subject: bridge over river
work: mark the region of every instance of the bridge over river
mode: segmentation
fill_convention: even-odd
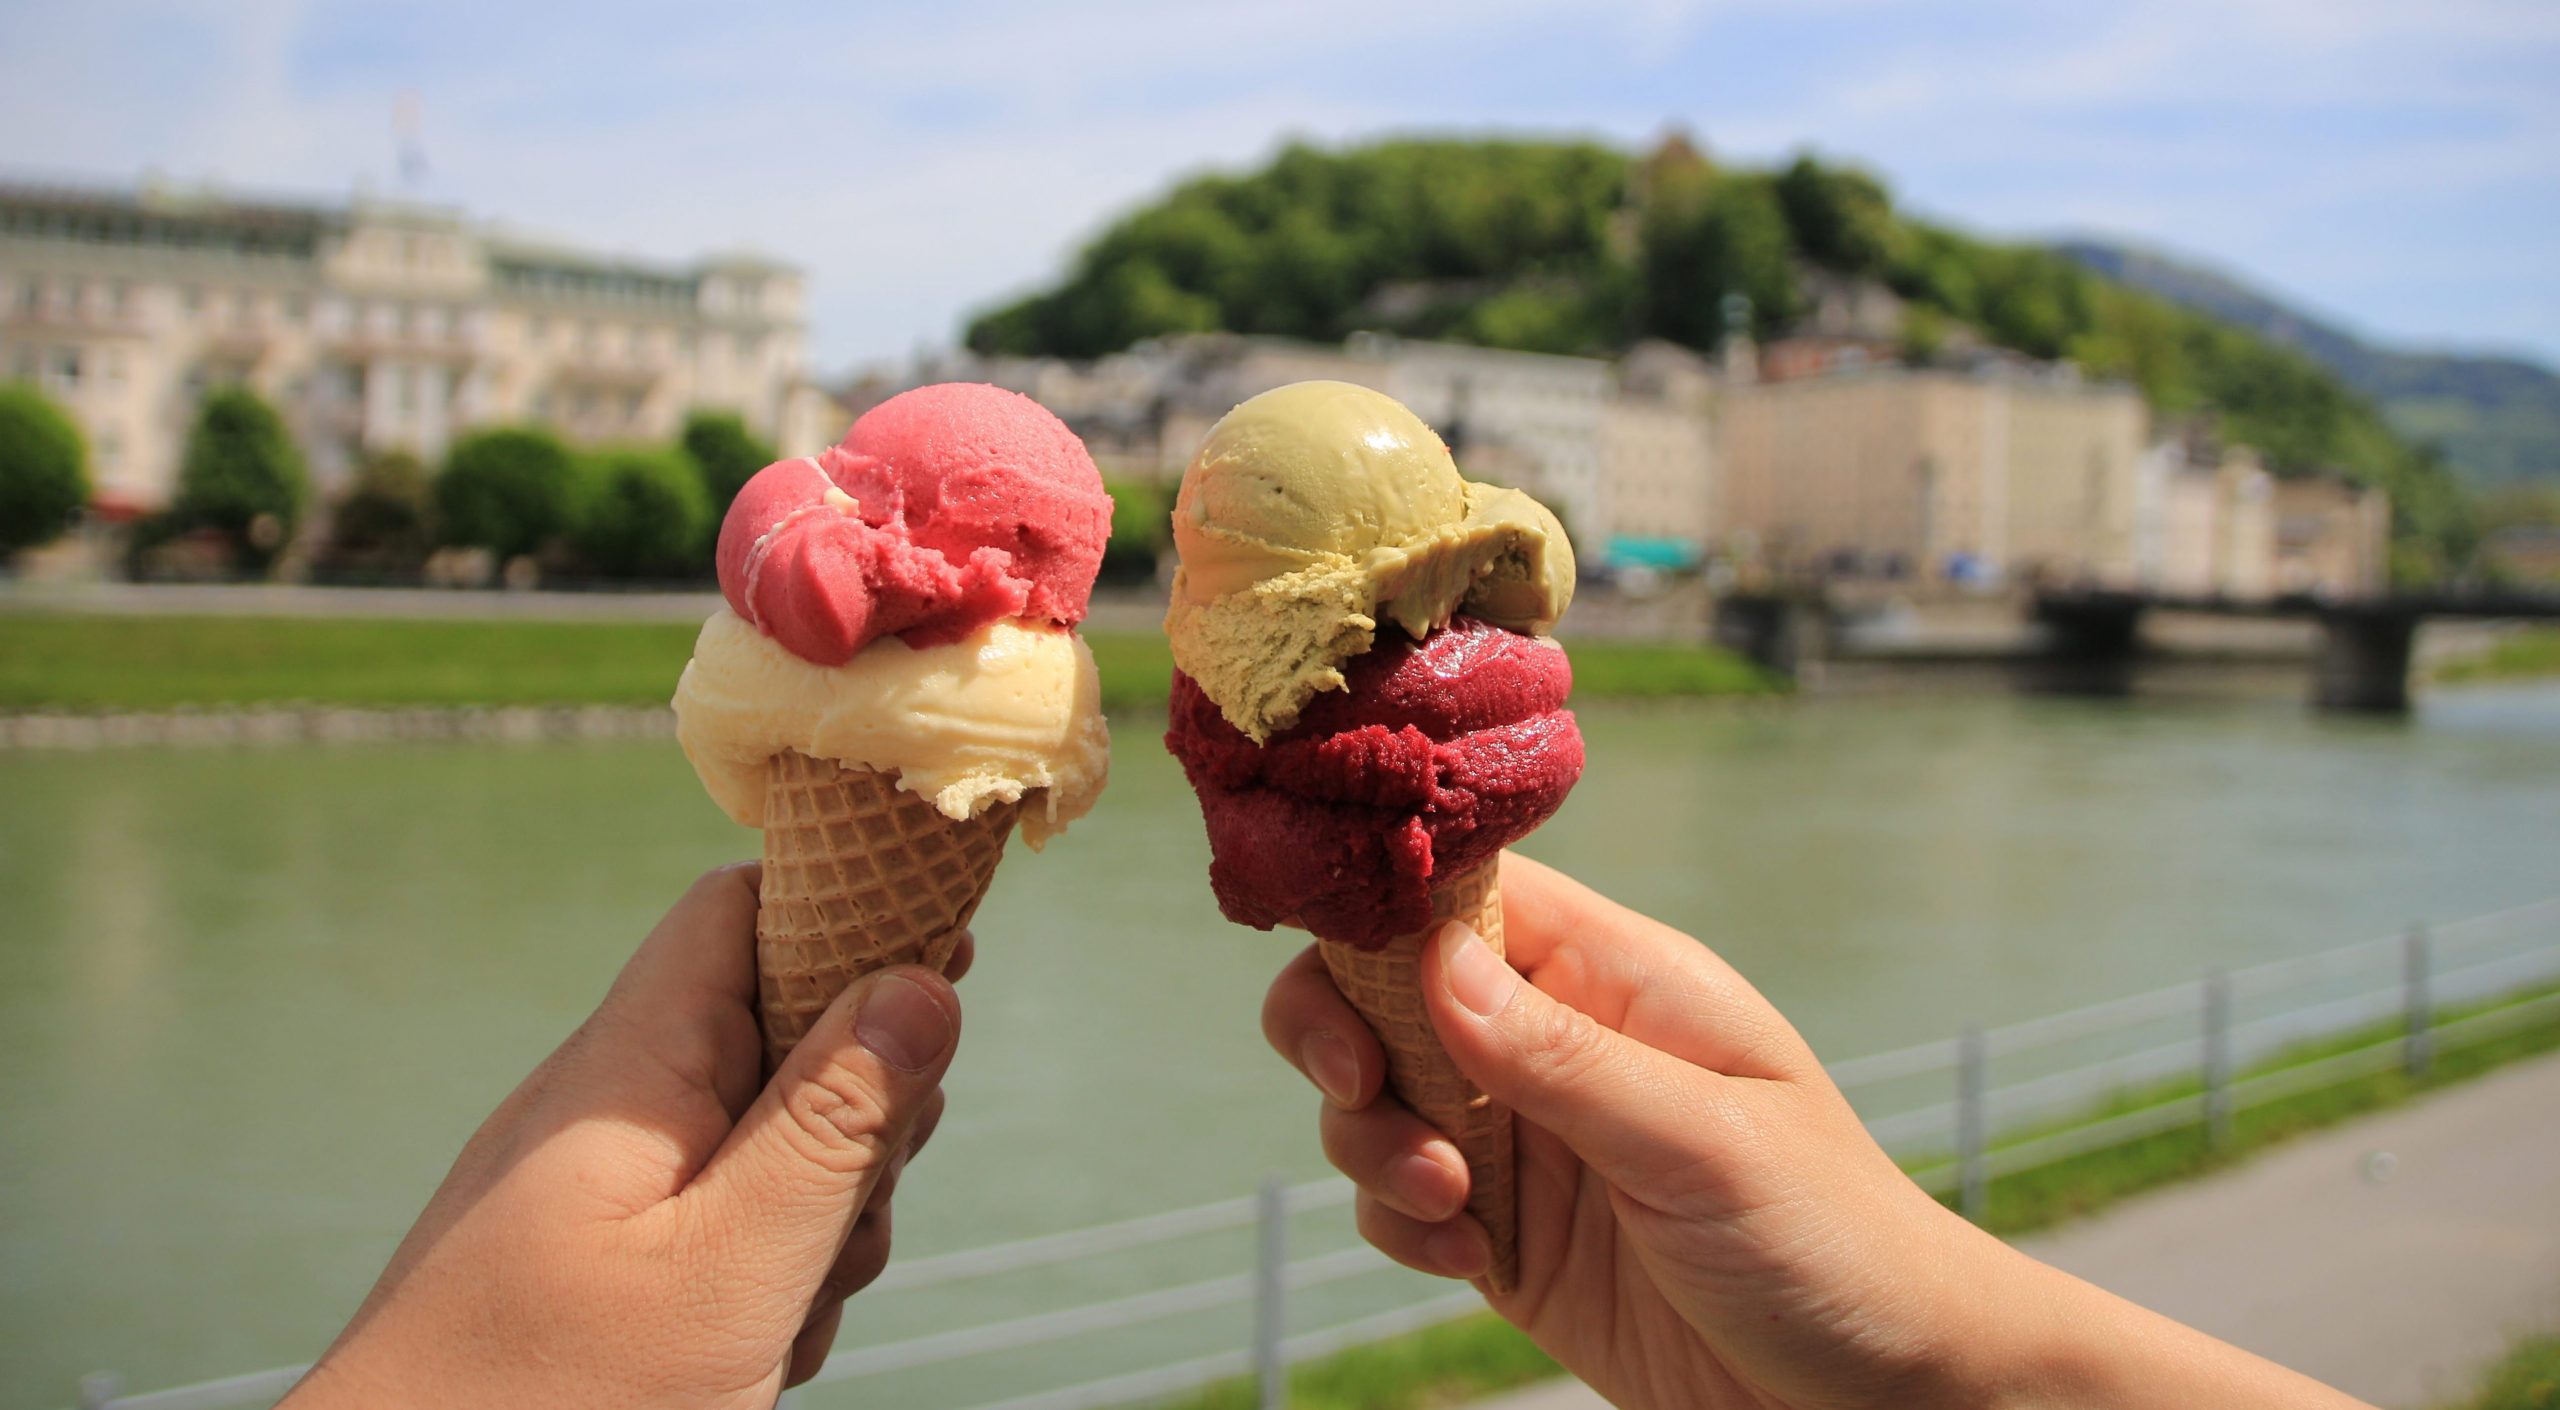
[[[2293,595],[2259,598],[2181,595],[2103,589],[2044,589],[2023,597],[2015,643],[1988,654],[2036,668],[2034,679],[2056,688],[2102,694],[2129,690],[2135,669],[2154,650],[2143,629],[2147,618],[2160,614],[2202,617],[2306,620],[2319,629],[2311,660],[2312,699],[2326,709],[2401,713],[2410,707],[2413,652],[2420,626],[2431,620],[2502,621],[2560,621],[2560,594],[2486,590],[2399,593],[2350,599]],[[1818,587],[1726,595],[1715,604],[1715,639],[1769,668],[1794,677],[1823,659],[1859,654],[1848,627],[1860,616],[1860,604],[1836,588]]]

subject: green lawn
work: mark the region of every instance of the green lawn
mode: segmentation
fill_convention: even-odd
[[[677,623],[25,615],[0,615],[0,709],[143,710],[294,702],[351,706],[588,704],[643,705],[665,702],[689,653],[696,627]],[[1574,648],[1579,698],[1722,695],[1773,691],[1776,683],[1739,659],[1711,648],[1591,642]],[[1170,683],[1171,660],[1163,638],[1152,633],[1094,632],[1087,636],[1101,671],[1106,709],[1160,706]]]
[[[2437,670],[2435,678],[2444,683],[2534,678],[2560,675],[2560,627],[2534,627],[2506,637],[2482,654],[2450,662]]]
[[[2449,1403],[2445,1410],[2560,1410],[2560,1334],[2532,1337],[2518,1343],[2498,1366],[2489,1371],[2475,1397]]]
[[[1561,1368],[1519,1332],[1491,1314],[1484,1312],[1293,1367],[1289,1380],[1288,1404],[1295,1410],[1437,1410],[1561,1374]],[[1239,1378],[1165,1405],[1164,1410],[1252,1410],[1257,1403],[1253,1382]]]
[[[2231,1165],[2287,1139],[2401,1103],[2420,1093],[2468,1078],[2500,1065],[2560,1047],[2560,1019],[2545,1019],[2493,1037],[2437,1051],[2426,1078],[2412,1078],[2397,1066],[2235,1111],[2229,1141],[2216,1149],[2199,1126],[2175,1129],[1995,1179],[1988,1184],[1984,1225],[2003,1236],[2015,1236],[2096,1211],[2124,1197]],[[2238,1074],[2244,1080],[2399,1038],[2406,1028],[2396,1020],[2289,1049]],[[2034,1131],[2014,1133],[1998,1146],[2192,1095],[2202,1090],[2197,1079],[2187,1078],[2121,1094],[2080,1117]],[[2441,1024],[2554,991],[2543,987],[2486,1004],[2444,1009],[2436,1018]]]

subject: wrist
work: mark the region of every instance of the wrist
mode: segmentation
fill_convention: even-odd
[[[1950,1245],[1938,1297],[1950,1315],[1940,1329],[1937,1385],[1929,1403],[1951,1407],[2040,1407],[2104,1405],[2094,1350],[2115,1335],[2116,1310],[2130,1308],[2088,1285],[2026,1255],[1949,1212],[1944,1219]]]

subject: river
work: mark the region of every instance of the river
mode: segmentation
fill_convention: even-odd
[[[0,753],[0,1406],[62,1405],[81,1372],[112,1367],[135,1390],[308,1359],[342,1320],[476,1121],[592,1004],[631,945],[697,870],[753,851],[754,837],[716,815],[669,743]],[[1719,946],[1833,1060],[2191,977],[2204,965],[2267,959],[2560,894],[2560,686],[2439,692],[2409,721],[2323,719],[2289,703],[2099,703],[1993,697],[1584,710],[1592,764],[1563,813],[1524,849]],[[1291,945],[1223,924],[1207,892],[1198,814],[1148,719],[1119,730],[1114,785],[1096,814],[1041,855],[1016,847],[976,925],[983,943],[948,1120],[900,1196],[901,1253],[942,1251],[1237,1195],[1266,1173],[1321,1174],[1307,1090],[1262,1049],[1255,1018],[1262,987]],[[1011,1287],[959,1292],[956,1309],[858,1305],[847,1336],[874,1339],[1033,1296]],[[977,1392],[950,1375],[916,1373],[890,1404]],[[1038,1384],[1070,1358],[1053,1354],[993,1388]],[[1233,1316],[1202,1322],[1214,1346]]]

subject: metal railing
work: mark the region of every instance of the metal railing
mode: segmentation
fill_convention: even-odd
[[[1828,1072],[1858,1103],[1871,1133],[1927,1188],[1979,1219],[1993,1179],[2172,1130],[2201,1126],[2211,1142],[2226,1142],[2238,1112],[2394,1067],[2422,1076],[2441,1054],[2560,1013],[2560,897],[2498,913],[2236,970],[2211,970],[2195,981],[1834,1064]],[[1076,1264],[1081,1275],[1144,1250],[1252,1230],[1248,1265],[1082,1303],[842,1350],[826,1361],[811,1386],[880,1377],[1061,1343],[1231,1307],[1249,1306],[1248,1336],[1208,1353],[980,1404],[973,1410],[1084,1410],[1156,1399],[1237,1377],[1255,1377],[1262,1406],[1278,1410],[1289,1365],[1447,1320],[1482,1305],[1472,1290],[1441,1293],[1294,1333],[1288,1330],[1296,1293],[1388,1272],[1396,1265],[1363,1245],[1290,1258],[1293,1219],[1350,1203],[1353,1187],[1338,1178],[1287,1187],[1274,1178],[1253,1195],[894,1265],[865,1294],[915,1293]],[[79,1389],[83,1410],[216,1410],[274,1402],[307,1367],[290,1367],[139,1395],[121,1395],[110,1376],[90,1376]],[[1879,1095],[1923,1098],[1878,1114]],[[2312,1056],[2305,1043],[2367,1040]]]

